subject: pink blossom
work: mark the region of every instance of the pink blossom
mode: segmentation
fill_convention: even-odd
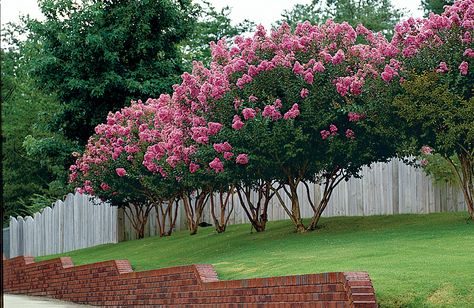
[[[250,108],[244,108],[242,111],[243,116],[245,120],[252,119],[256,116],[256,111],[254,109]]]
[[[331,60],[332,60],[332,64],[336,65],[340,63],[345,60],[345,55],[343,51],[340,48],[335,55]]]
[[[281,114],[274,105],[266,105],[263,110],[262,115],[264,117],[268,117],[275,121],[281,118],[282,116]]]
[[[351,122],[356,122],[360,120],[364,117],[362,114],[360,114],[353,112],[349,112],[348,115],[348,120]]]
[[[170,156],[166,159],[166,161],[172,168],[175,168],[179,161],[180,161],[179,157],[175,155],[172,155]]]
[[[220,123],[214,122],[210,122],[208,123],[209,133],[210,135],[214,135],[218,133],[221,129],[223,125]]]
[[[248,163],[248,155],[246,154],[239,154],[236,159],[236,163],[239,164],[240,164],[244,165]]]
[[[386,82],[390,82],[397,73],[391,66],[387,65],[386,65],[382,74],[381,73],[381,78]]]
[[[349,90],[350,87],[353,81],[353,78],[351,77],[338,77],[335,82],[337,91],[341,96],[345,96]]]
[[[234,154],[231,152],[224,152],[224,155],[223,156],[225,160],[230,160],[233,156]]]
[[[465,61],[463,61],[459,66],[459,70],[462,76],[463,75],[467,75],[468,71],[468,63]]]
[[[474,58],[474,50],[470,49],[472,48],[468,48],[464,51],[463,55],[471,58]]]
[[[244,125],[244,123],[243,123],[238,115],[234,115],[233,121],[232,128],[236,130],[240,130]]]
[[[336,125],[332,124],[329,126],[329,129],[331,133],[332,136],[333,134],[333,136],[337,134],[338,129]]]
[[[321,63],[323,62],[318,61],[314,64],[313,69],[313,71],[318,72],[324,72],[325,70],[325,68],[323,64]]]
[[[255,102],[259,100],[258,99],[256,96],[252,95],[250,95],[248,99],[250,103],[251,102]]]
[[[346,138],[350,139],[354,139],[355,138],[355,134],[354,133],[351,129],[347,129],[345,133]]]
[[[437,73],[444,73],[449,71],[449,70],[446,63],[444,62],[440,62],[438,68],[436,70]]]
[[[245,73],[242,77],[237,80],[236,84],[239,88],[243,88],[244,86],[252,81],[252,77],[250,75],[246,74]]]
[[[327,139],[331,134],[330,132],[326,130],[322,130],[320,133],[323,140]]]
[[[466,31],[463,36],[462,41],[463,43],[467,44],[471,43],[472,38],[470,32],[468,32]]]
[[[116,168],[116,172],[118,176],[122,177],[126,175],[127,173],[125,169],[123,168]]]
[[[216,173],[222,172],[224,171],[224,167],[222,162],[221,162],[219,158],[216,157],[213,161],[209,163],[209,167],[213,169]]]
[[[420,161],[420,165],[423,166],[429,165],[427,164],[429,163],[428,160],[424,159],[423,159]]]
[[[214,150],[219,153],[227,152],[231,150],[232,150],[232,146],[227,142],[222,142],[224,143],[217,143],[213,145]]]
[[[241,107],[242,103],[242,100],[238,98],[235,98],[234,101],[234,109],[237,110]]]
[[[427,155],[432,153],[433,149],[431,147],[424,145],[426,146],[422,146],[421,151],[421,153]]]
[[[314,80],[314,75],[309,71],[307,72],[306,72],[304,76],[304,80],[309,84],[313,84]]]
[[[104,191],[106,191],[110,189],[110,187],[107,183],[103,182],[102,182],[100,186],[100,188]]]
[[[201,167],[197,164],[192,162],[189,165],[189,169],[190,173],[194,173]]]
[[[87,193],[92,195],[94,192],[93,188],[90,186],[84,186],[84,191]]]
[[[301,98],[303,98],[303,99],[307,97],[309,94],[309,90],[305,88],[303,88],[300,93]]]
[[[293,67],[293,73],[297,75],[302,75],[304,71],[304,67],[297,61],[296,61]]]
[[[282,107],[282,103],[280,99],[276,99],[274,103],[275,108],[280,108]]]
[[[300,115],[299,106],[297,103],[295,103],[290,110],[289,110],[284,114],[284,118],[285,120],[289,119],[293,119]]]

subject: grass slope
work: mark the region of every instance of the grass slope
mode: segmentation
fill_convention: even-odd
[[[169,239],[155,237],[146,239],[99,246],[62,254],[72,257],[75,264],[83,264],[112,259],[128,259],[136,271],[195,263],[208,263],[214,265],[221,279],[231,279],[340,271],[367,271],[371,276],[381,307],[474,307],[474,224],[466,221],[466,213],[441,213],[443,214],[357,217],[340,217],[323,219],[319,230],[305,234],[295,234],[289,221],[270,222],[265,233],[250,233],[250,225],[231,225],[224,234],[217,234],[210,228],[200,229],[197,235],[190,237],[186,231],[174,233]],[[40,260],[49,259],[56,256],[36,258]]]

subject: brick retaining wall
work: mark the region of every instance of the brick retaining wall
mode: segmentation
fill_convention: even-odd
[[[73,265],[71,258],[66,257],[35,263],[33,257],[22,256],[3,261],[3,289],[5,293],[43,296],[91,305],[120,307],[144,305],[166,307],[377,307],[374,290],[368,274],[363,272],[345,272],[301,275],[224,281],[220,281],[211,265],[198,265],[182,266],[139,272],[133,271],[128,260],[116,260],[78,266]]]

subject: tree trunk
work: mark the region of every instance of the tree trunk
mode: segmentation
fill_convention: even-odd
[[[212,193],[210,197],[211,207],[211,214],[214,221],[214,225],[217,232],[221,233],[225,232],[229,219],[233,211],[233,203],[231,209],[227,210],[229,203],[229,199],[233,192],[235,187],[231,187],[226,190],[221,188],[218,193],[219,206],[220,208],[219,218],[217,217],[215,209],[214,199],[214,195]],[[225,194],[225,199],[224,197]]]
[[[172,197],[166,202],[159,202],[155,207],[157,215],[156,220],[157,218],[157,224],[160,237],[169,236],[171,235],[174,228],[176,222],[177,216],[178,205],[176,197]],[[173,207],[176,209],[173,211]],[[166,226],[168,221],[168,227]],[[176,200],[176,205],[175,203]]]
[[[264,206],[261,211],[261,205],[263,193],[259,185],[258,194],[259,197],[256,204],[252,203],[251,196],[252,189],[249,187],[245,187],[237,186],[236,188],[237,194],[239,198],[240,204],[244,211],[251,224],[253,229],[257,232],[263,232],[265,229],[267,218],[267,212],[268,202]]]
[[[305,226],[304,225],[302,220],[300,208],[299,199],[297,192],[297,183],[293,184],[295,185],[290,185],[290,189],[291,197],[290,195],[291,203],[291,210],[293,218],[295,225],[295,231],[298,233],[303,233],[307,231]]]
[[[313,216],[311,219],[310,223],[307,228],[308,232],[316,229],[322,214],[326,208],[329,202],[331,196],[334,189],[346,176],[342,169],[336,168],[332,173],[327,175],[325,178],[323,195],[317,207],[315,207],[310,198],[309,189],[305,182],[306,191],[307,189],[308,198],[313,209]]]
[[[193,202],[192,198],[191,193],[183,193],[182,198],[185,210],[188,227],[191,236],[197,234],[198,229],[204,208],[204,206],[210,193],[210,189],[204,189],[200,191],[196,191],[196,197]]]
[[[460,181],[460,185],[463,192],[464,197],[467,207],[470,219],[474,221],[474,183],[473,185],[474,179],[474,161],[473,156],[466,152],[464,150],[461,154],[457,154],[460,161],[461,167],[461,174],[458,174]]]
[[[131,224],[135,232],[137,239],[141,239],[144,238],[145,228],[151,209],[155,206],[151,203],[143,205],[130,204],[124,208],[124,212]]]

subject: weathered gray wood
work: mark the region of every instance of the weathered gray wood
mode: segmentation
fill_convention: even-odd
[[[9,258],[15,257],[19,255],[18,253],[20,240],[19,239],[19,224],[16,218],[12,217],[10,217],[10,221],[9,225],[10,231],[9,237],[10,235],[10,240],[9,244],[10,246],[9,251],[10,253]]]
[[[56,201],[52,208],[47,208],[31,217],[10,218],[10,256],[25,255],[38,256],[48,254],[67,252],[76,249],[124,240],[135,239],[135,234],[130,222],[122,210],[96,199],[76,193],[67,195],[65,201]],[[362,171],[362,178],[342,182],[334,191],[330,202],[324,214],[325,217],[338,216],[383,215],[401,213],[427,213],[443,211],[465,211],[466,209],[462,193],[459,188],[448,183],[435,183],[420,170],[407,165],[396,159],[384,164],[374,164],[372,168],[364,167]],[[248,219],[241,207],[238,196],[235,192],[231,197],[230,203],[235,206],[230,219],[230,224],[248,223]],[[277,199],[273,198],[269,203],[268,216],[269,221],[288,218]],[[300,185],[297,189],[301,199],[301,211],[303,217],[311,217],[313,213],[309,205],[304,187]],[[153,210],[147,223],[146,234],[152,236],[157,234],[156,212]],[[186,229],[186,218],[182,203],[180,202],[175,230]],[[323,187],[317,184],[310,184],[310,194],[315,202],[319,202]],[[211,223],[210,203],[208,200],[202,220]],[[280,194],[288,207],[292,203],[282,190]],[[251,197],[254,202],[258,199],[255,192]],[[218,196],[214,196],[216,202]]]
[[[88,196],[77,194],[68,194],[63,202],[58,200],[51,207],[46,207],[41,213],[35,213],[34,218],[29,216],[24,218],[20,217],[10,219],[10,228],[12,231],[10,234],[10,244],[11,256],[25,255],[38,256],[66,252],[76,249],[94,246],[101,244],[117,242],[117,210],[108,204],[91,200]]]

